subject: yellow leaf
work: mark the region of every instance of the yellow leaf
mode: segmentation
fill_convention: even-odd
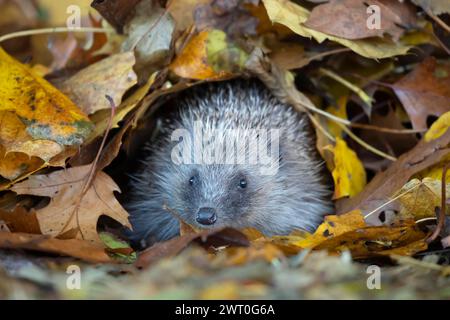
[[[91,131],[92,125],[89,120],[73,102],[30,68],[16,61],[0,48],[0,155],[2,162],[0,169],[0,175],[8,179],[13,180],[46,164],[55,165],[61,165],[65,159],[61,159],[60,155],[70,156],[70,152],[66,152],[74,146],[81,144]],[[54,157],[58,157],[57,163],[50,163]]]
[[[332,253],[339,253],[345,250],[349,250],[354,258],[367,258],[382,255],[400,254],[405,255],[412,255],[427,248],[425,240],[427,235],[417,228],[413,220],[405,220],[402,225],[391,227],[377,227],[367,226],[362,215],[360,210],[355,210],[339,216],[334,215],[326,216],[324,221],[312,235],[305,234],[301,235],[278,236],[267,239],[288,254],[294,254],[303,249],[326,250]]]
[[[26,173],[31,172],[41,167],[45,163],[42,159],[35,157],[31,157],[23,153],[19,153],[13,152],[6,153],[4,147],[0,144],[0,176],[1,176],[9,180],[14,180]],[[0,184],[0,190],[4,190],[4,186]]]
[[[337,138],[336,141],[336,146],[332,149],[334,154],[334,167],[332,171],[333,181],[334,179],[335,190],[333,198],[336,199],[348,196],[351,197],[361,192],[366,184],[366,172],[360,160],[354,151],[349,148],[344,140]]]
[[[240,295],[240,291],[241,289],[237,283],[232,281],[224,281],[217,283],[213,284],[205,289],[200,293],[200,299],[204,300],[227,299],[238,299]]]
[[[53,141],[41,139],[35,140],[27,133],[25,124],[12,112],[4,112],[0,111],[0,143],[5,149],[5,153],[24,153],[28,156],[33,157],[38,157],[46,161],[47,161],[58,154],[63,151],[63,146]]]
[[[22,64],[10,57],[4,50],[0,48],[0,112],[10,112],[14,114],[25,124],[27,133],[35,140],[48,140],[56,142],[61,145],[72,145],[81,144],[92,129],[89,120],[86,116],[73,102],[44,79],[36,75],[29,67]]]
[[[421,181],[418,179],[413,179],[406,183],[403,187],[397,194],[401,194],[406,193],[398,199],[402,206],[398,219],[406,219],[408,218],[416,220],[429,217],[436,217],[435,208],[441,206],[441,180],[426,177]],[[446,183],[447,195],[450,195],[450,183]]]
[[[174,60],[170,67],[171,70],[180,77],[196,79],[210,79],[220,77],[207,62],[207,50],[206,43],[209,34],[208,31],[202,31],[190,40],[179,56]]]
[[[450,125],[450,111],[449,111],[440,116],[432,125],[429,130],[425,133],[424,140],[427,142],[438,138],[444,134],[446,132]]]
[[[347,104],[347,96],[342,96],[338,101],[338,108],[331,106],[326,109],[326,111],[340,118],[347,120],[347,112],[346,108]],[[328,119],[327,122],[329,132],[335,137],[342,137],[342,128],[335,121]]]
[[[450,162],[450,154],[444,156],[440,162],[424,170],[413,176],[413,177],[421,180],[426,177],[437,180],[441,181],[443,172],[443,167],[444,167],[446,163]],[[450,183],[450,170],[448,170],[446,175],[446,179],[447,183]]]
[[[345,250],[349,250],[353,258],[358,259],[373,257],[379,255],[388,255],[393,254],[412,255],[426,249],[427,245],[425,241],[426,237],[425,233],[415,226],[414,222],[410,222],[404,225],[396,227],[388,227],[384,226],[372,227],[367,227],[347,232],[339,236],[331,238],[323,242],[314,248],[316,250],[327,250],[331,252],[339,253]]]
[[[177,58],[173,62],[170,66],[170,70],[181,77],[192,79],[205,80],[216,79],[229,76],[234,72],[240,70],[244,65],[247,58],[247,54],[227,40],[226,34],[220,30],[213,29],[202,31],[190,40]]]
[[[263,0],[264,5],[272,22],[281,24],[287,27],[299,35],[304,37],[313,38],[320,43],[328,39],[338,43],[349,48],[355,52],[365,57],[377,59],[390,57],[398,55],[406,54],[410,47],[399,43],[395,43],[381,39],[375,38],[359,40],[349,40],[325,34],[321,32],[308,28],[303,25],[311,14],[308,10],[290,1],[284,0]]]
[[[354,230],[366,227],[365,222],[360,210],[354,210],[342,215],[330,215],[325,217],[324,221],[316,230],[313,235],[304,234],[299,236],[294,235],[284,236],[276,236],[272,238],[276,244],[292,245],[296,247],[304,249],[307,248],[313,248],[325,241],[331,238],[336,237]]]

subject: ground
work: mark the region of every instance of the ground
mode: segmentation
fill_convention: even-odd
[[[2,252],[0,256],[0,298],[20,298],[45,299],[52,298],[75,299],[194,299],[198,298],[215,299],[357,299],[450,299],[450,268],[437,265],[438,255],[428,255],[421,261],[408,258],[401,258],[397,266],[384,265],[380,270],[379,290],[375,278],[378,272],[376,268],[366,263],[353,262],[348,254],[337,256],[330,256],[323,252],[304,253],[282,261],[276,259],[272,263],[256,261],[241,266],[225,267],[220,255],[213,258],[202,249],[191,246],[177,257],[163,259],[145,270],[138,270],[130,265],[120,264],[94,265],[84,264],[72,259],[62,258],[49,258],[14,252]],[[80,289],[70,290],[66,287],[71,275],[66,273],[67,267],[74,264],[81,268]],[[448,255],[441,255],[439,259],[450,259]]]

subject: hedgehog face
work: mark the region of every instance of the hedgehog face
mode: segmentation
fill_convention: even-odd
[[[244,227],[249,213],[249,211],[256,195],[254,188],[254,178],[250,173],[243,170],[232,165],[193,165],[187,167],[179,182],[179,187],[180,193],[176,198],[174,205],[186,223],[202,228],[208,228],[224,226],[235,226]]]

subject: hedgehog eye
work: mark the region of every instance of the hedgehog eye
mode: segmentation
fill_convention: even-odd
[[[196,176],[192,176],[189,180],[189,184],[192,185],[194,184],[196,178],[194,177]]]
[[[242,178],[239,182],[239,187],[243,189],[247,187],[247,182],[245,178]]]

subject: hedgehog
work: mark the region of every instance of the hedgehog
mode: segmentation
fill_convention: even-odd
[[[176,109],[158,117],[158,129],[143,147],[143,155],[136,170],[131,173],[126,208],[130,214],[130,220],[133,230],[129,236],[130,240],[145,246],[172,238],[179,234],[181,221],[197,229],[231,227],[239,229],[254,228],[266,235],[286,235],[295,230],[314,231],[332,209],[330,189],[325,167],[316,151],[314,134],[306,114],[296,112],[290,105],[280,102],[267,87],[255,79],[245,80],[240,79],[202,84],[188,89],[172,100]]]

